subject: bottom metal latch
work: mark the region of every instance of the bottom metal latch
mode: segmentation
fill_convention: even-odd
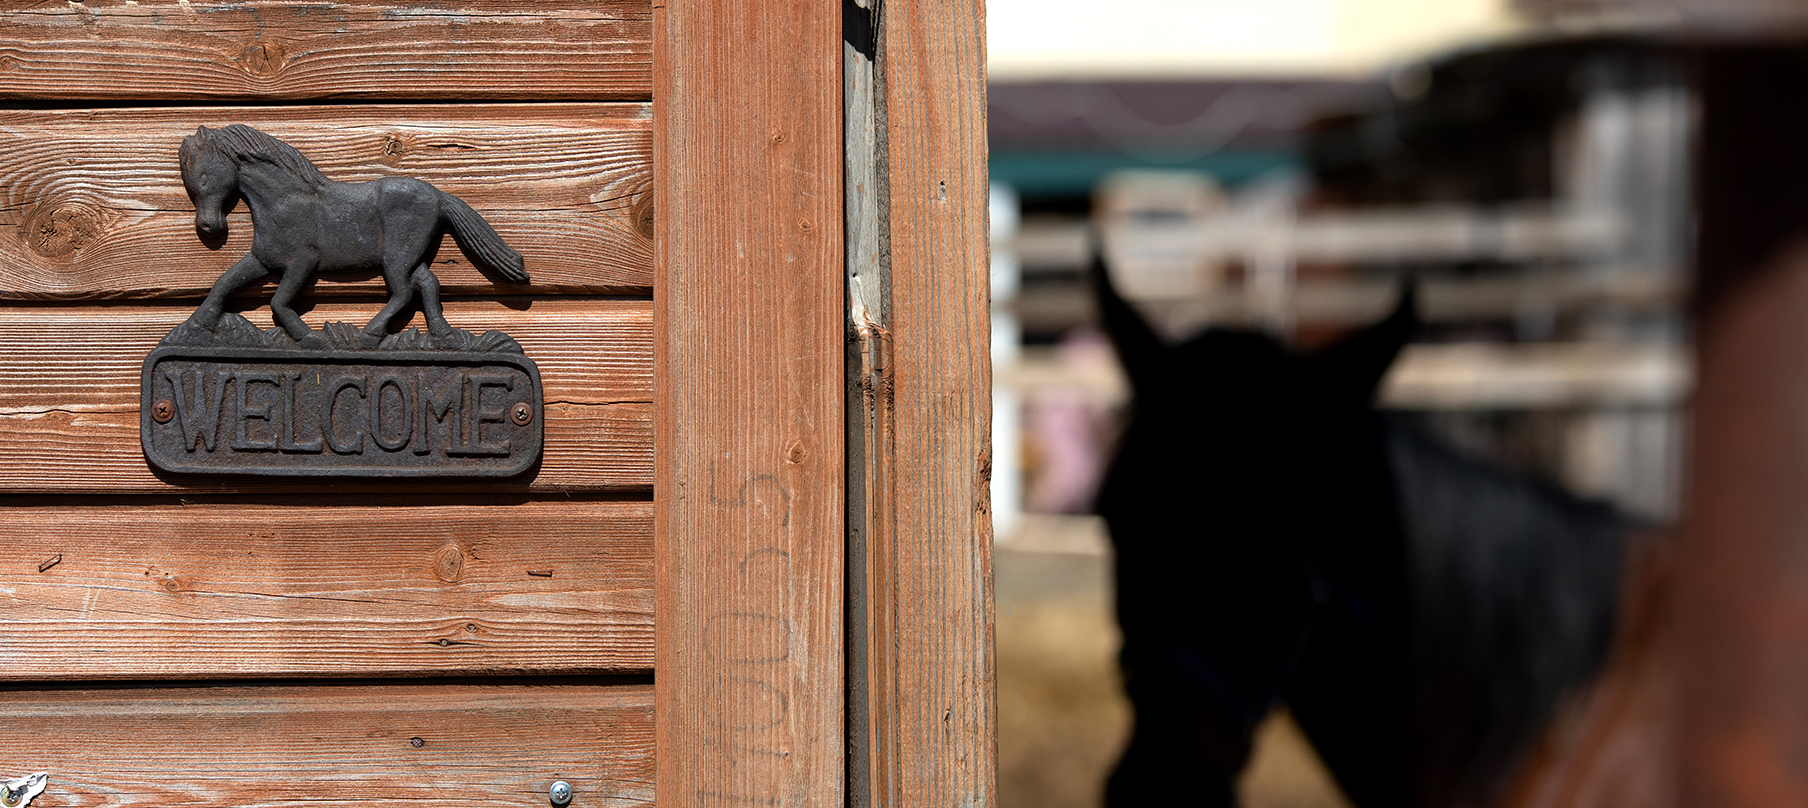
[[[21,808],[27,805],[46,788],[48,777],[48,773],[40,772],[0,782],[0,806],[7,808]]]

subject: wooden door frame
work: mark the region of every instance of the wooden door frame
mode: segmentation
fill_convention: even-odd
[[[989,488],[990,391],[985,172],[983,6],[976,0],[898,4],[791,0],[742,6],[707,3],[654,5],[656,723],[658,799],[665,805],[979,805],[995,803]]]

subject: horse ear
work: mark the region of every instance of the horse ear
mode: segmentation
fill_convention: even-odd
[[[1166,364],[1170,348],[1150,327],[1137,311],[1118,294],[1104,260],[1102,246],[1095,243],[1091,273],[1096,297],[1105,329],[1134,388],[1146,389]]]
[[[1311,357],[1309,361],[1322,390],[1337,404],[1365,406],[1372,402],[1381,380],[1400,352],[1416,331],[1419,323],[1416,307],[1416,282],[1409,278],[1402,289],[1396,307],[1389,316]]]

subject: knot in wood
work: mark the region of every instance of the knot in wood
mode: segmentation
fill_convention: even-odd
[[[461,578],[464,561],[464,554],[460,548],[455,545],[447,545],[437,552],[434,562],[434,573],[437,578],[446,583],[455,583]]]
[[[651,241],[654,236],[654,195],[651,188],[647,188],[633,203],[629,212],[630,223],[633,228],[641,237]]]
[[[97,241],[103,230],[103,220],[99,213],[85,206],[66,204],[42,206],[24,221],[22,235],[34,253],[47,258],[65,258]]]
[[[279,42],[271,41],[258,41],[243,49],[240,60],[241,65],[252,77],[271,78],[280,74],[287,62],[286,48]]]

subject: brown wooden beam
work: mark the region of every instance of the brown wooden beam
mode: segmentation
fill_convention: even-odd
[[[1751,808],[1808,804],[1808,568],[1808,250],[1808,113],[1793,99],[1808,79],[1808,50],[1745,48],[1710,51],[1703,56],[1700,78],[1702,105],[1698,202],[1700,229],[1697,252],[1699,386],[1693,414],[1693,454],[1680,555],[1683,709],[1678,737],[1681,806]]]
[[[939,0],[925,3],[869,3],[874,42],[848,48],[849,60],[874,57],[873,123],[878,132],[870,145],[850,137],[850,167],[865,159],[873,166],[875,204],[858,212],[879,218],[876,256],[850,250],[851,327],[860,350],[853,352],[854,462],[861,462],[850,498],[852,589],[851,729],[857,730],[850,806],[990,805],[996,802],[995,693],[992,641],[990,471],[991,389],[983,3],[974,0]]]
[[[844,780],[842,593],[844,527],[841,44],[840,5],[825,0],[751,4],[683,3],[655,6],[655,501],[658,793],[661,805],[828,806],[842,802]]]

